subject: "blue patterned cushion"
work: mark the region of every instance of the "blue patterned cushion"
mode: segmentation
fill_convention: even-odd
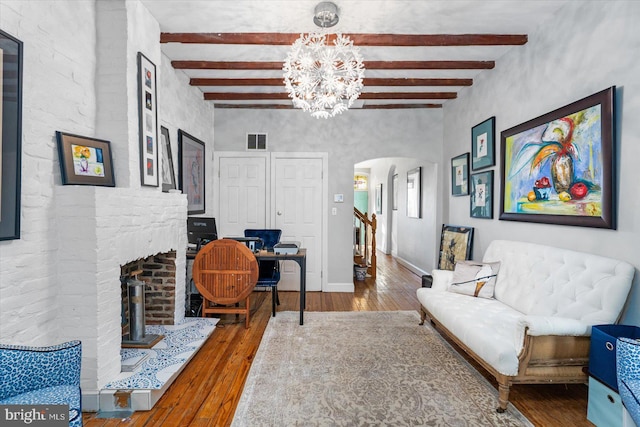
[[[620,396],[623,404],[636,424],[640,426],[640,341],[634,339],[623,337],[617,339],[616,348],[617,376]]]
[[[0,345],[0,404],[68,404],[70,408],[70,426],[82,426],[80,381],[81,359],[81,343],[77,340],[53,346],[43,347]]]
[[[69,405],[69,420],[73,422],[76,418],[81,417],[81,397],[80,388],[76,386],[66,385],[60,386],[48,387],[41,389],[20,394],[0,401],[0,405],[13,405],[17,404],[36,405],[45,403],[55,405],[64,404]],[[71,426],[83,424],[76,424],[70,423]]]

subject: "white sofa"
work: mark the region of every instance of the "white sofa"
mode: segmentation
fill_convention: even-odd
[[[433,287],[417,289],[423,323],[427,316],[443,334],[447,335],[496,378],[499,390],[499,413],[507,408],[510,385],[517,383],[586,383],[591,325],[616,323],[620,315],[630,290],[635,268],[626,262],[585,253],[524,242],[496,240],[488,246],[482,262],[500,262],[493,298],[481,298],[451,292],[449,288],[454,275],[453,271],[433,270]]]

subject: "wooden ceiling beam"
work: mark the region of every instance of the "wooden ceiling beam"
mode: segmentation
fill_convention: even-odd
[[[454,92],[368,92],[360,94],[359,99],[363,100],[382,99],[394,99],[398,100],[405,99],[455,99],[458,95]],[[287,93],[228,93],[204,92],[204,100],[223,101],[271,100],[283,100],[290,99]]]
[[[272,109],[291,110],[295,108],[292,105],[276,104],[239,104],[215,103],[213,108],[220,109]],[[360,108],[352,108],[352,110],[365,109],[371,110],[372,109],[407,109],[442,108],[442,104],[373,104],[371,105],[365,105]]]
[[[407,103],[405,104],[366,104],[361,107],[361,109],[404,109],[425,108],[442,108],[442,104],[415,104]]]
[[[364,100],[379,99],[453,99],[457,98],[457,93],[453,92],[364,92],[366,93],[361,93],[358,99]]]
[[[204,92],[204,99],[207,100],[221,101],[228,100],[238,101],[249,100],[283,100],[290,99],[287,93],[284,92],[280,93],[224,93]]]
[[[454,78],[365,78],[363,81],[364,86],[462,86],[472,86],[472,79]],[[189,80],[191,86],[284,86],[283,78],[193,78]]]
[[[523,45],[527,43],[527,35],[509,34],[428,34],[424,35],[406,34],[345,34],[353,41],[356,46],[410,46],[416,47],[425,46],[479,46],[502,45]],[[160,43],[186,43],[209,44],[252,45],[290,45],[300,37],[300,33],[161,33]]]
[[[233,104],[219,103],[215,103],[213,108],[220,109],[218,108],[227,109],[294,109],[291,104],[287,105],[281,104]]]
[[[495,61],[364,61],[365,69],[378,69],[397,70],[420,69],[493,69],[495,66]],[[202,69],[225,70],[282,70],[283,62],[273,61],[204,61],[182,60],[175,60],[171,62],[174,69]]]

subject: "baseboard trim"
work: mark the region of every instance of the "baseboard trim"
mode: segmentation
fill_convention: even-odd
[[[83,388],[81,395],[82,403],[82,412],[96,412],[100,409],[99,406],[99,400],[100,394],[98,390],[85,391]]]
[[[424,275],[429,274],[429,273],[416,266],[405,260],[399,257],[395,257],[397,262],[411,271],[415,274],[420,276]]]
[[[353,293],[354,291],[354,286],[353,282],[349,283],[328,283],[326,288],[322,290],[324,291],[322,292],[342,292]]]

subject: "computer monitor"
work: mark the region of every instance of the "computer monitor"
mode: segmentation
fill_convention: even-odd
[[[211,217],[187,217],[187,225],[188,243],[197,245],[197,249],[199,250],[201,246],[206,244],[218,238],[215,218]]]

